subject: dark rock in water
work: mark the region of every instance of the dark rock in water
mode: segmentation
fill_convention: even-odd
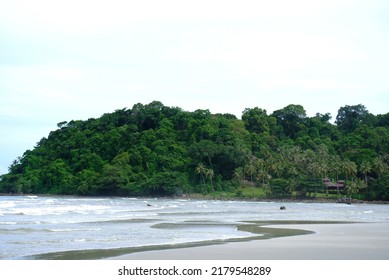
[[[280,209],[281,210],[286,210],[286,207],[285,206],[281,206]]]
[[[151,204],[147,204],[147,206],[153,206]]]

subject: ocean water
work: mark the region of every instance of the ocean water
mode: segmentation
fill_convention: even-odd
[[[17,259],[40,254],[81,250],[109,249],[185,243],[250,237],[256,234],[238,230],[236,225],[245,224],[249,221],[272,221],[276,220],[299,221],[337,221],[360,222],[389,222],[389,205],[368,204],[298,203],[196,200],[183,199],[119,198],[96,198],[29,196],[0,196],[0,259]],[[285,206],[286,210],[280,210],[281,205]]]

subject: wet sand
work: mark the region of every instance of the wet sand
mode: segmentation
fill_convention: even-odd
[[[308,234],[247,241],[187,248],[147,251],[118,256],[110,259],[127,260],[244,260],[389,260],[389,223],[357,223],[353,224],[312,224],[272,225],[267,227],[276,228],[299,229],[313,231],[314,233]]]

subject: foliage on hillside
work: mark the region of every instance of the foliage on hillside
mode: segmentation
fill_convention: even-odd
[[[257,107],[245,109],[241,120],[230,114],[211,114],[207,109],[188,112],[176,107],[166,107],[161,102],[155,101],[147,105],[137,104],[130,109],[126,108],[105,114],[96,119],[64,121],[58,124],[58,129],[39,141],[33,150],[28,150],[10,165],[8,174],[1,176],[0,193],[35,193],[97,195],[179,195],[185,193],[210,193],[220,191],[233,191],[242,184],[255,185],[262,188],[268,197],[314,196],[318,193],[327,193],[322,184],[322,179],[326,177],[336,180],[346,180],[346,188],[343,194],[363,199],[389,200],[387,181],[389,174],[389,114],[373,116],[363,105],[346,106],[339,109],[335,124],[330,123],[331,116],[327,114],[308,117],[302,105],[289,105],[268,115],[266,111]]]

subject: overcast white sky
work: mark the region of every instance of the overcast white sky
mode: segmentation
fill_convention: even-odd
[[[6,173],[10,163],[28,149],[32,149],[42,137],[47,137],[60,121],[83,120],[126,107],[130,108],[137,102],[145,104],[157,99],[168,106],[178,106],[185,110],[208,109],[213,113],[231,113],[240,118],[244,109],[258,107],[266,109],[269,114],[290,104],[302,104],[309,116],[329,112],[335,118],[340,106],[362,104],[373,114],[387,113],[389,108],[389,0],[324,0],[271,0],[198,0],[194,1],[172,0],[68,0],[64,1],[44,0],[0,0],[0,174]]]

